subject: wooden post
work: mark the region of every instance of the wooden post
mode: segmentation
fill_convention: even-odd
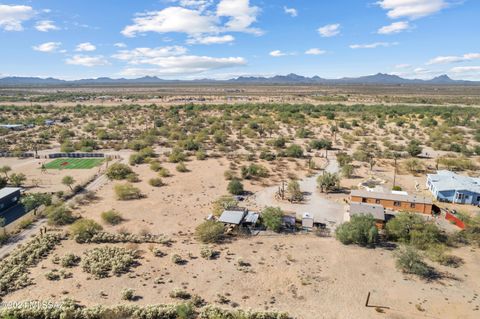
[[[365,307],[369,307],[369,301],[371,293],[369,291],[368,293],[365,305]]]

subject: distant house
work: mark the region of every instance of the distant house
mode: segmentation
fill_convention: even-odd
[[[18,204],[18,203],[20,199],[21,192],[21,188],[11,187],[7,187],[0,189],[0,215],[8,209]]]
[[[445,170],[441,170],[434,174],[428,174],[426,184],[436,200],[462,204],[480,205],[480,178],[474,178],[460,175],[450,171]]]
[[[236,225],[240,225],[246,216],[247,214],[247,210],[243,208],[234,208],[227,210],[223,211],[218,221],[225,224]]]
[[[349,217],[361,215],[372,215],[375,220],[378,228],[383,228],[386,220],[385,212],[385,208],[381,205],[377,204],[370,204],[359,202],[351,202],[349,209]]]
[[[433,203],[430,199],[418,196],[399,194],[375,192],[372,192],[364,190],[355,190],[351,192],[351,202],[363,203],[380,205],[387,209],[394,211],[403,211],[427,214],[432,214]]]

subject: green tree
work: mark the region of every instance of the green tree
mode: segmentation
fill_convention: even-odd
[[[126,179],[129,175],[134,174],[132,170],[128,165],[120,163],[113,163],[107,170],[106,174],[109,179],[114,180],[121,180]]]
[[[46,206],[51,205],[52,201],[52,197],[50,194],[42,193],[34,193],[23,196],[21,199],[21,202],[27,212],[33,210],[34,214],[35,216],[37,212],[37,210],[40,206],[44,205]]]
[[[216,221],[208,220],[197,226],[195,232],[195,237],[200,241],[204,243],[216,243],[222,241],[224,237],[224,225]]]
[[[54,205],[56,206],[51,206],[46,208],[45,214],[47,215],[49,224],[57,226],[61,226],[70,224],[74,222],[76,218],[73,216],[71,211],[63,205]]]
[[[288,183],[287,188],[288,200],[292,202],[299,202],[303,201],[304,198],[303,193],[300,188],[298,181],[294,180],[292,180]]]
[[[337,173],[323,172],[325,173],[319,176],[318,175],[317,182],[319,188],[320,188],[321,192],[328,192],[336,190],[340,187],[340,178]]]
[[[374,246],[377,241],[378,231],[376,226],[374,217],[371,215],[353,215],[350,221],[342,224],[337,228],[335,233],[337,239],[346,245],[352,244],[356,244],[362,246]]]
[[[407,148],[407,152],[413,157],[415,157],[421,154],[423,149],[422,148],[420,142],[417,140],[411,140],[408,145]]]
[[[0,168],[0,173],[4,174],[6,179],[8,180],[9,178],[8,173],[12,170],[10,166],[6,165],[5,165],[1,167]]]
[[[62,178],[62,184],[68,187],[69,187],[70,190],[73,191],[73,186],[75,182],[75,179],[71,176],[67,175]]]
[[[271,230],[275,232],[279,232],[282,230],[283,226],[283,220],[284,212],[278,207],[266,207],[262,212],[261,216],[263,223],[267,228],[267,229]]]
[[[243,194],[244,190],[244,187],[242,183],[237,179],[232,179],[229,183],[227,188],[230,194],[235,195],[239,195]]]
[[[93,220],[89,219],[79,219],[72,224],[70,228],[70,233],[75,240],[79,243],[83,243],[89,240],[96,234],[103,229],[102,226],[97,223]]]
[[[21,173],[14,173],[10,175],[9,180],[12,185],[16,187],[19,187],[23,185],[26,180],[27,179],[25,174]]]

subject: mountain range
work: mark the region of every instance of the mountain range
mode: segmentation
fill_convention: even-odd
[[[137,84],[165,84],[169,83],[174,84],[191,83],[220,84],[224,83],[247,84],[287,84],[291,85],[300,84],[322,84],[327,85],[350,84],[366,85],[370,84],[383,85],[406,85],[413,84],[436,85],[480,85],[480,81],[453,80],[447,75],[442,75],[429,80],[413,79],[406,79],[396,75],[380,73],[373,75],[358,77],[348,77],[337,79],[327,79],[317,76],[307,77],[291,73],[287,75],[278,75],[271,77],[240,77],[227,80],[200,79],[198,80],[168,80],[149,76],[133,79],[124,79],[126,78],[115,79],[104,77],[93,79],[70,80],[70,81],[53,78],[25,77],[8,77],[0,78],[0,86],[64,86],[87,85],[103,85],[126,84],[134,85]]]

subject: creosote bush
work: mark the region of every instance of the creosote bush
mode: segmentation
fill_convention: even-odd
[[[204,243],[216,243],[222,241],[224,237],[224,225],[220,223],[215,221],[209,220],[210,221],[205,221],[201,224],[196,227],[195,233],[195,237],[200,241]]]
[[[97,223],[93,220],[89,219],[78,219],[70,228],[70,233],[73,238],[79,243],[84,243],[90,241],[93,237],[96,234],[102,230],[102,226]]]
[[[126,179],[129,175],[134,174],[132,170],[128,165],[120,163],[114,163],[108,168],[106,173],[107,177],[108,177],[113,180],[121,180]]]
[[[120,224],[123,220],[123,219],[120,213],[114,210],[108,210],[110,211],[102,212],[101,217],[104,222],[111,225],[116,225]]]
[[[119,184],[115,185],[114,190],[118,200],[132,200],[141,198],[143,196],[140,190],[129,183],[124,183],[126,184]]]

